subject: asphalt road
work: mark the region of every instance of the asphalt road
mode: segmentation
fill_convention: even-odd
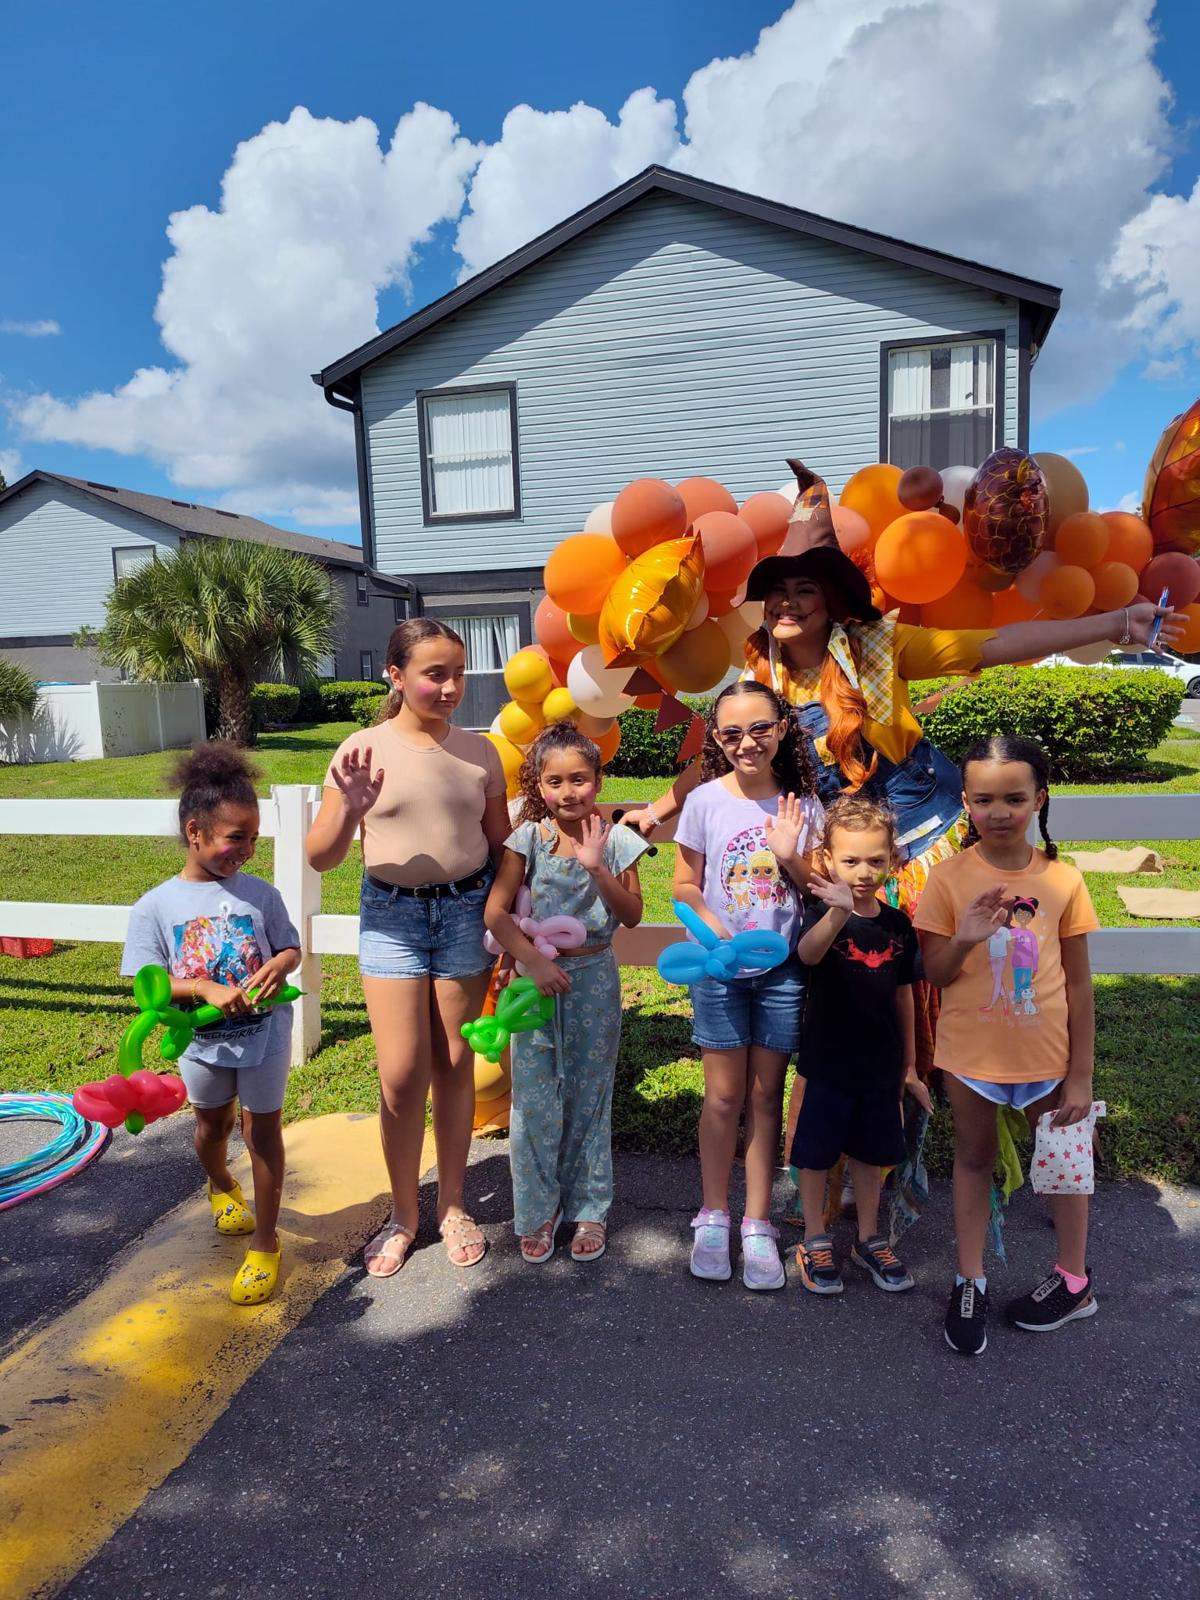
[[[905,1246],[918,1289],[888,1297],[857,1275],[840,1301],[816,1301],[795,1280],[773,1296],[694,1282],[685,1269],[697,1175],[694,1161],[619,1157],[610,1252],[593,1266],[574,1265],[563,1251],[545,1268],[523,1266],[513,1243],[505,1145],[476,1145],[468,1195],[493,1247],[479,1270],[453,1271],[427,1225],[411,1262],[387,1284],[350,1271],[248,1383],[205,1439],[64,1591],[67,1596],[195,1600],[223,1597],[573,1597],[590,1600],[823,1596],[1074,1600],[1080,1596],[1148,1600],[1196,1592],[1186,1544],[1194,1531],[1198,1195],[1140,1185],[1105,1185],[1097,1200],[1093,1255],[1101,1312],[1052,1336],[994,1328],[984,1357],[967,1361],[945,1347],[940,1328],[951,1264],[945,1185]],[[994,1302],[1027,1288],[1053,1259],[1052,1237],[1035,1199],[1022,1192],[1009,1213],[1009,1265],[993,1272]]]

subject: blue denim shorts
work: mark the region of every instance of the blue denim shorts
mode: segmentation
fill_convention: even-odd
[[[494,874],[489,866],[484,884],[473,890],[432,899],[423,899],[380,888],[364,875],[360,895],[359,967],[361,976],[400,979],[431,977],[438,979],[463,979],[490,970],[493,960],[484,947],[484,909]]]
[[[758,975],[737,978],[724,982],[707,977],[690,988],[694,1016],[692,1040],[702,1050],[731,1051],[753,1045],[791,1055],[798,1049],[805,988],[805,972],[794,952],[785,962]]]

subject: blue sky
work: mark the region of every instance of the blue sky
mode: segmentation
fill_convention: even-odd
[[[1038,0],[803,0],[789,8],[780,0],[615,0],[598,12],[552,3],[419,5],[210,0],[204,7],[70,3],[11,11],[5,25],[6,92],[0,107],[7,225],[0,247],[0,462],[7,472],[38,466],[243,509],[289,525],[351,536],[353,457],[338,419],[317,414],[302,373],[332,359],[646,163],[660,157],[719,180],[1064,284],[1064,315],[1034,376],[1033,448],[1077,451],[1096,504],[1114,504],[1139,489],[1145,460],[1162,426],[1200,390],[1198,298],[1200,25],[1188,0]],[[326,266],[309,259],[292,303],[278,307],[267,267],[286,273],[289,247],[361,227],[375,242]],[[420,101],[447,115],[416,120],[390,170],[384,156],[397,124]],[[325,319],[325,272],[356,291],[342,321]],[[172,255],[179,266],[166,343],[154,309]],[[863,167],[889,150],[908,189],[897,205],[895,177],[873,186]],[[305,152],[294,168],[261,131],[281,122]],[[197,206],[196,237],[167,243],[168,217]],[[342,129],[361,117],[378,128],[379,147],[357,135],[351,152]],[[241,375],[213,344],[222,328],[248,361]],[[222,178],[240,173],[241,204],[222,207]],[[277,422],[259,437],[254,430],[278,402]],[[124,392],[138,369],[153,369],[141,388]],[[21,332],[50,321],[59,333]]]

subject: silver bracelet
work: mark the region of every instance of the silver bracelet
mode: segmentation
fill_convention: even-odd
[[[1123,608],[1123,632],[1118,641],[1119,645],[1126,646],[1131,643],[1130,625],[1130,618],[1129,607]]]
[[[645,810],[646,814],[650,817],[653,825],[657,827],[661,824],[660,819],[654,809],[653,803],[646,803]]]

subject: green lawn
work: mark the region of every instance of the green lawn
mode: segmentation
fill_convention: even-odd
[[[1195,1019],[1200,1013],[1200,980],[1104,978],[1097,980],[1098,1034],[1097,1093],[1110,1107],[1104,1147],[1114,1172],[1144,1172],[1174,1181],[1200,1179],[1200,1056]],[[0,1089],[69,1088],[106,1071],[129,1013],[129,985],[117,976],[119,951],[113,945],[59,945],[52,956],[24,962],[0,956]],[[702,1092],[701,1070],[690,1040],[687,992],[665,984],[652,969],[626,968],[623,975],[625,1026],[615,1105],[615,1137],[625,1149],[692,1151]],[[5,899],[126,903],[179,869],[180,850],[171,840],[36,838],[0,835],[0,878]],[[286,1109],[289,1117],[346,1109],[372,1110],[378,1101],[373,1052],[353,958],[325,958],[322,1049],[292,1077]],[[151,797],[164,794],[173,755],[0,769],[0,797]],[[330,724],[265,735],[256,756],[265,782],[320,782],[328,755],[352,725]],[[1200,737],[1183,730],[1155,751],[1144,793],[1200,792]],[[669,921],[672,846],[667,845],[642,867],[647,921]],[[1155,884],[1200,888],[1200,844],[1141,840],[1161,851],[1168,870]],[[324,909],[356,912],[358,871],[352,860],[324,878]],[[1115,927],[1131,923],[1116,895],[1117,876],[1088,876],[1101,923]],[[633,801],[659,792],[658,780],[611,780],[605,798]],[[944,1167],[948,1151],[948,1115],[942,1114],[932,1150],[935,1167]],[[252,869],[270,877],[273,846],[263,842]],[[1109,786],[1076,786],[1061,792],[1108,793]]]

